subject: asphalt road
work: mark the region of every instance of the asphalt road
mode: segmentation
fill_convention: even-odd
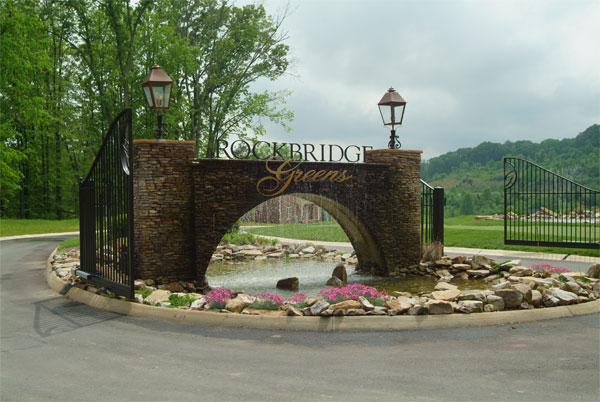
[[[0,242],[0,400],[87,401],[137,400],[218,401],[243,400],[270,401],[355,401],[598,401],[600,397],[599,361],[600,349],[600,314],[533,323],[476,328],[364,333],[277,332],[254,330],[209,328],[185,324],[135,318],[98,310],[66,299],[50,290],[45,283],[45,261],[61,238]]]

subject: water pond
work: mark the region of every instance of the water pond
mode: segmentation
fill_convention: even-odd
[[[336,263],[311,260],[293,260],[289,261],[279,260],[274,261],[266,260],[267,261],[223,262],[211,264],[207,271],[207,278],[210,285],[214,288],[222,288],[249,293],[270,292],[279,294],[285,297],[292,296],[295,292],[276,289],[277,280],[290,277],[298,277],[300,284],[299,290],[303,290],[310,296],[318,295],[318,290],[326,287],[326,282],[331,276]],[[432,292],[438,280],[430,276],[420,277],[392,278],[358,274],[354,273],[353,267],[347,266],[348,278],[348,283],[359,283],[376,287],[379,290],[409,292],[415,294],[422,292]],[[465,280],[454,278],[448,282],[457,285],[461,290],[474,289],[484,289],[490,287],[484,280]]]

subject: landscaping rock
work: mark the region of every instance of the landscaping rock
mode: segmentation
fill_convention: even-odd
[[[318,315],[322,312],[330,307],[330,304],[324,301],[319,301],[309,307],[309,311],[311,312],[311,315]]]
[[[469,300],[473,300],[480,301],[482,302],[486,300],[486,296],[483,290],[464,290],[466,291],[462,291],[458,297],[458,301]]]
[[[180,282],[171,282],[166,285],[166,290],[168,290],[172,292],[184,292],[185,289],[183,287]]]
[[[542,303],[542,295],[539,291],[530,289],[525,295],[525,300],[531,305],[535,307],[540,307]]]
[[[452,304],[448,302],[440,300],[434,300],[436,301],[431,301],[426,304],[430,315],[447,314],[451,314],[454,310]]]
[[[510,288],[510,283],[506,281],[493,285],[492,285],[491,289],[494,291],[503,289]]]
[[[453,300],[458,297],[461,293],[461,291],[457,289],[452,289],[454,290],[439,291],[435,291],[431,293],[433,299],[438,300],[444,300],[448,301]]]
[[[459,303],[458,310],[460,312],[469,314],[472,313],[478,312],[482,312],[483,310],[484,303],[482,301],[472,300],[464,300]]]
[[[561,285],[561,289],[566,291],[569,292],[579,295],[580,293],[583,289],[582,288],[577,282],[573,281],[574,282],[568,282]]]
[[[161,301],[168,301],[171,294],[171,292],[167,290],[155,290],[155,291],[151,293],[148,297],[145,298],[145,302],[150,303],[157,303]]]
[[[204,298],[200,298],[196,300],[195,300],[191,303],[190,308],[192,310],[203,310],[206,304],[206,300]]]
[[[367,299],[363,296],[359,296],[358,298],[358,302],[360,303],[362,307],[361,308],[368,312],[374,310],[375,306]]]
[[[454,285],[450,284],[446,282],[438,282],[433,290],[438,291],[454,290],[458,289],[458,287]]]
[[[366,315],[367,312],[365,310],[361,309],[347,309],[349,310],[345,310],[345,315],[348,316],[361,316]],[[335,315],[335,312],[334,313]]]
[[[587,272],[587,277],[592,278],[600,279],[600,264],[595,264],[591,266],[590,267]]]
[[[135,295],[134,293],[134,300],[138,303],[143,304],[144,300],[143,296],[140,294],[136,293]]]
[[[338,310],[361,309],[362,307],[361,303],[359,301],[355,300],[346,300],[341,302],[330,305],[330,308],[334,310]]]
[[[596,282],[592,287],[592,290],[593,294],[596,298],[600,298],[600,282]]]
[[[338,263],[340,264],[337,264],[332,273],[332,277],[336,277],[340,279],[343,283],[347,283],[347,274],[346,269],[343,263]]]
[[[527,284],[521,283],[515,283],[511,285],[511,288],[516,290],[520,291],[524,298],[525,296],[525,294],[531,289]]]
[[[494,293],[496,296],[500,296],[504,301],[504,308],[508,309],[515,308],[519,307],[523,300],[523,294],[519,290],[513,289],[502,289],[498,290],[495,290]]]
[[[330,277],[326,283],[327,286],[336,287],[340,287],[344,286],[344,283],[338,277],[334,276]]]
[[[533,269],[527,267],[519,266],[515,266],[511,268],[508,271],[511,275],[519,277],[525,276],[529,276],[533,275]]]
[[[146,284],[143,280],[139,280],[139,279],[134,281],[134,289],[137,290],[142,290],[146,288]]]
[[[548,294],[549,295],[544,295],[542,298],[542,302],[545,307],[554,307],[560,305],[560,300],[557,298]]]
[[[489,258],[485,256],[481,255],[477,255],[472,257],[471,261],[471,265],[474,270],[477,270],[483,267],[488,268],[496,264],[495,263],[495,262]]]
[[[296,277],[290,277],[292,278],[287,278],[279,280],[276,285],[276,288],[282,289],[289,290],[297,291],[299,286],[299,279]]]
[[[463,271],[471,270],[472,269],[471,265],[462,263],[458,263],[460,264],[452,264],[451,268],[452,270]]]
[[[240,298],[236,298],[228,300],[225,306],[225,310],[232,312],[239,313],[241,313],[243,309],[250,305]]]
[[[288,306],[286,309],[286,315],[289,316],[303,316],[304,314],[301,310],[293,306]]]
[[[302,249],[301,252],[304,254],[314,254],[316,250],[313,246],[309,246],[307,247]]]
[[[488,276],[490,273],[491,272],[487,269],[479,269],[477,270],[467,270],[466,273],[471,277],[482,278]]]
[[[552,296],[556,297],[559,301],[560,306],[561,305],[566,305],[575,303],[579,300],[578,299],[577,295],[574,293],[555,288],[551,290],[552,294]]]
[[[371,311],[367,311],[367,315],[387,315],[387,308],[383,307],[377,306],[372,310]]]
[[[517,260],[512,260],[504,263],[500,265],[500,269],[503,271],[508,271],[513,267],[522,265],[521,264],[521,260]]]
[[[571,275],[567,275],[564,273],[560,273],[559,276],[559,280],[566,282],[575,282],[575,279],[570,276]]]
[[[408,312],[409,315],[425,315],[429,314],[429,309],[427,306],[421,305],[416,305],[412,307]]]

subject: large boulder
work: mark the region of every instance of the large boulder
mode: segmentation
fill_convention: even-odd
[[[553,296],[559,300],[559,304],[562,305],[566,305],[570,304],[577,303],[578,299],[577,295],[574,293],[555,288],[553,289],[552,290],[552,296]]]
[[[292,278],[287,278],[279,280],[276,285],[277,288],[287,290],[291,290],[295,291],[298,290],[299,284],[299,279],[296,277],[290,277]]]
[[[503,298],[505,308],[509,309],[512,308],[518,308],[523,301],[523,294],[519,290],[515,289],[501,289],[494,291],[495,295]]]
[[[587,272],[587,277],[593,278],[600,279],[600,264],[595,264],[590,267]]]
[[[332,277],[336,277],[340,279],[343,283],[347,283],[347,273],[345,267],[343,263],[338,263],[340,264],[337,264],[332,273]]]

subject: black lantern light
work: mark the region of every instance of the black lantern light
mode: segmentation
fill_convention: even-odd
[[[158,139],[162,139],[162,126],[163,124],[161,111],[169,109],[170,105],[170,100],[173,81],[157,64],[153,64],[152,68],[141,85],[143,89],[146,101],[150,109],[158,112],[157,117],[157,121],[158,127],[155,133],[155,137]]]
[[[401,145],[395,131],[395,126],[399,126],[402,124],[406,102],[392,87],[384,95],[379,102],[378,105],[384,125],[392,127],[391,131],[390,140],[388,144],[389,149],[399,149]]]

